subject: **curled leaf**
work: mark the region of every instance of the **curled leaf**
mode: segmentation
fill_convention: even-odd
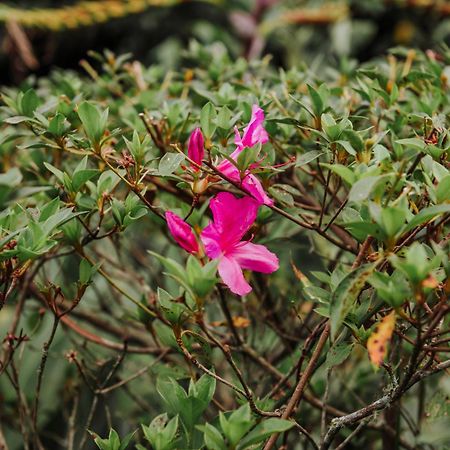
[[[367,342],[367,347],[370,359],[373,364],[378,367],[381,365],[387,352],[387,345],[391,339],[395,326],[396,316],[394,311],[386,316],[379,322],[374,331],[369,338]]]

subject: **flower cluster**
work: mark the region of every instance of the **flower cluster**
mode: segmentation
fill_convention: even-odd
[[[273,201],[266,194],[259,180],[247,169],[242,176],[238,168],[228,159],[224,159],[217,167],[220,172],[233,181],[240,183],[243,189],[249,195],[242,198],[238,198],[228,192],[222,192],[210,201],[210,208],[214,219],[203,230],[200,235],[201,242],[208,257],[218,261],[218,271],[224,283],[237,295],[247,295],[252,289],[244,277],[242,269],[265,273],[271,273],[277,270],[279,266],[278,258],[264,246],[243,240],[244,236],[255,222],[260,204],[272,205]],[[268,135],[263,126],[264,113],[257,105],[253,105],[251,120],[244,130],[242,137],[236,128],[235,137],[236,150],[230,155],[230,159],[236,161],[240,153],[258,144],[265,144],[268,140]],[[190,225],[181,218],[169,210],[165,215],[170,232],[178,244],[191,254],[201,254],[200,246]],[[191,161],[191,168],[197,173],[200,169],[204,155],[204,140],[200,129],[196,128],[191,134],[188,146],[188,156]]]
[[[231,153],[229,159],[223,159],[217,166],[218,171],[226,177],[234,182],[239,184],[243,191],[247,193],[252,197],[260,204],[264,204],[269,206],[273,205],[273,200],[269,198],[267,194],[264,190],[258,178],[248,168],[242,174],[237,166],[230,161],[232,160],[236,163],[239,156],[244,150],[251,148],[258,144],[263,144],[267,142],[269,138],[267,132],[263,127],[264,117],[264,111],[257,105],[253,105],[251,120],[245,128],[241,137],[239,130],[235,127],[235,141],[236,147],[235,151]],[[202,134],[200,128],[196,128],[192,133],[189,140],[188,149],[188,156],[191,162],[191,168],[196,172],[198,172],[203,160],[204,154],[204,139]],[[257,164],[253,164],[251,168],[257,167]]]

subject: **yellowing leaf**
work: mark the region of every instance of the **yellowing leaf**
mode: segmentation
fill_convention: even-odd
[[[311,284],[308,278],[304,275],[302,271],[296,267],[294,263],[291,260],[291,265],[293,269],[295,275],[297,279],[301,282],[303,286],[307,287],[311,285]]]
[[[250,320],[244,317],[240,316],[234,316],[233,319],[234,326],[237,328],[245,328],[249,326],[250,324]]]
[[[233,325],[237,328],[247,328],[250,324],[250,320],[244,317],[240,316],[235,316],[231,319],[233,320]],[[227,326],[227,322],[225,321],[215,321],[210,323],[211,326],[216,327]]]
[[[369,338],[367,342],[367,348],[371,362],[378,367],[381,365],[387,352],[387,345],[391,339],[395,326],[396,316],[394,311],[383,318],[376,327],[374,331]]]
[[[422,287],[425,288],[435,289],[436,288],[439,286],[439,281],[431,275],[429,277],[422,281]]]

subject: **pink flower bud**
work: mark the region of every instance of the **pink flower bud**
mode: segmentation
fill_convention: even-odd
[[[198,243],[190,225],[188,224],[181,218],[172,212],[168,210],[165,215],[167,222],[168,227],[170,232],[175,240],[181,247],[187,251],[192,254],[198,253],[199,249]]]
[[[188,150],[188,154],[189,158],[197,164],[201,166],[204,155],[204,138],[202,134],[201,130],[198,126],[191,134],[189,139]],[[192,170],[198,171],[199,169],[195,165],[191,164]]]

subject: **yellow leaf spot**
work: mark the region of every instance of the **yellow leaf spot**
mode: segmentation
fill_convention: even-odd
[[[391,339],[395,326],[396,316],[394,311],[386,316],[379,322],[374,331],[369,338],[367,342],[367,347],[370,359],[373,364],[379,367],[383,361],[387,352],[387,345]]]
[[[240,316],[235,316],[231,319],[233,320],[233,325],[237,328],[247,328],[250,324],[250,320],[244,317]],[[215,321],[210,323],[211,326],[216,327],[227,326],[227,322],[225,321]]]

